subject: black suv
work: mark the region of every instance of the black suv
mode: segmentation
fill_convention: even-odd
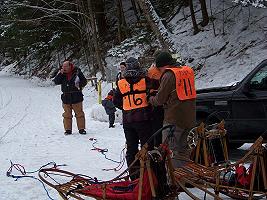
[[[241,81],[232,86],[212,88],[202,89],[197,91],[197,122],[203,121],[209,124],[217,122],[223,119],[226,121],[226,127],[231,148],[236,148],[247,142],[254,142],[257,137],[258,137],[267,130],[267,60],[264,60]]]

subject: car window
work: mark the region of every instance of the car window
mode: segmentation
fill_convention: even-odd
[[[267,65],[265,66],[258,71],[251,80],[250,83],[250,87],[251,89],[262,90],[267,90]]]

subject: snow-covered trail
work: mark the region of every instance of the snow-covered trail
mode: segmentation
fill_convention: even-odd
[[[104,172],[101,168],[109,168],[117,166],[117,164],[107,160],[99,153],[91,150],[93,142],[88,139],[92,137],[98,139],[97,147],[109,149],[108,157],[119,161],[120,150],[124,147],[124,136],[121,126],[117,123],[115,129],[110,130],[106,122],[93,121],[89,116],[91,105],[96,103],[94,91],[89,88],[85,88],[85,99],[84,104],[86,117],[87,135],[79,135],[76,126],[76,122],[73,123],[73,135],[65,136],[62,123],[62,109],[60,97],[60,87],[39,87],[29,81],[18,78],[11,77],[0,71],[0,173],[0,199],[7,199],[14,200],[19,199],[23,200],[36,199],[48,199],[48,198],[42,186],[37,180],[24,178],[17,181],[11,178],[4,176],[10,165],[10,160],[23,165],[27,171],[32,171],[37,169],[48,162],[54,161],[58,164],[67,164],[63,169],[98,177],[100,179],[109,179],[115,176],[114,172]],[[55,199],[59,199],[58,193],[48,187],[50,195]]]
[[[19,78],[12,77],[0,71],[0,200],[48,200],[48,197],[40,182],[31,178],[24,178],[17,181],[6,176],[6,172],[10,166],[10,160],[23,165],[27,171],[33,171],[52,161],[58,164],[64,164],[68,165],[60,168],[79,174],[85,174],[103,180],[108,180],[118,175],[121,171],[117,172],[111,171],[103,171],[102,168],[112,168],[118,165],[105,159],[103,155],[95,151],[91,151],[92,143],[88,138],[96,138],[98,142],[95,145],[100,148],[108,148],[107,156],[112,159],[119,160],[121,151],[125,145],[123,130],[120,124],[116,123],[116,129],[109,129],[107,122],[94,121],[90,116],[94,108],[94,118],[103,120],[104,111],[102,107],[97,104],[97,95],[92,87],[87,86],[84,90],[84,110],[86,115],[87,135],[79,135],[77,130],[75,120],[73,123],[73,135],[65,136],[62,121],[62,109],[60,97],[60,86],[41,87],[29,81]],[[61,199],[54,189],[47,187],[49,193],[52,198],[56,200]],[[190,190],[202,200],[204,196],[204,193],[192,188]],[[192,199],[182,192],[178,199],[188,200]],[[103,88],[105,92],[109,90],[109,86],[105,85]],[[231,199],[224,196],[223,199]],[[33,176],[37,177],[36,172]],[[206,199],[213,199],[209,197]]]

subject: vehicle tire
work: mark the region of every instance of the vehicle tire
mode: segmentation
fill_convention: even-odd
[[[229,148],[232,149],[236,149],[242,146],[244,143],[240,142],[229,142],[228,145],[229,143]]]

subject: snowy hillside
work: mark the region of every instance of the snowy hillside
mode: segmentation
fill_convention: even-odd
[[[229,0],[226,1],[214,0],[212,1],[206,1],[210,17],[211,15],[211,9],[213,15],[208,25],[204,27],[199,27],[202,31],[193,36],[193,31],[189,8],[188,7],[178,13],[167,26],[172,33],[168,35],[174,47],[187,64],[195,68],[197,76],[196,84],[199,89],[209,87],[227,85],[234,82],[242,80],[253,68],[263,60],[267,58],[267,8],[244,7]],[[108,64],[109,72],[112,66],[117,66],[119,62],[131,56],[139,57],[151,46],[159,48],[159,44],[153,42],[149,45],[131,45],[138,39],[134,38],[126,42],[121,45],[109,50],[106,60]],[[195,7],[197,22],[202,21],[201,12],[198,3]],[[212,20],[214,20],[214,28]]]
[[[241,80],[247,73],[263,60],[267,58],[267,9],[263,8],[247,7],[243,7],[236,5],[231,1],[223,1],[215,0],[213,1],[207,1],[207,7],[210,14],[210,7],[215,17],[214,22],[215,26],[214,28],[216,36],[214,34],[212,22],[209,23],[208,26],[204,27],[202,32],[198,33],[197,35],[193,35],[191,20],[189,16],[189,8],[185,8],[186,20],[184,20],[183,12],[181,12],[172,20],[171,25],[173,28],[173,40],[182,57],[188,59],[194,59],[191,65],[196,67],[197,71],[197,87],[202,88],[216,86],[226,85],[232,82]],[[201,13],[200,11],[195,14],[197,19],[200,22]]]

